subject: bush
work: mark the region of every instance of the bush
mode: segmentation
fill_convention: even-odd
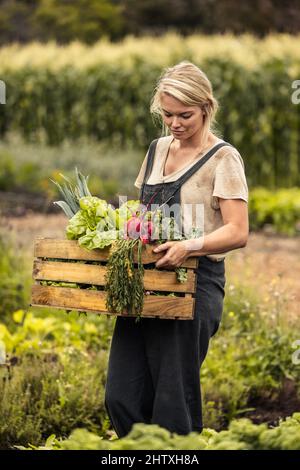
[[[209,429],[204,429],[201,434],[191,433],[185,437],[170,432],[156,425],[135,424],[129,434],[125,437],[120,439],[106,440],[84,429],[75,429],[67,440],[56,439],[54,435],[49,438],[44,449],[53,450],[57,449],[64,450],[170,450],[174,449],[189,450],[300,450],[300,413],[294,413],[293,416],[281,421],[279,426],[269,429],[265,424],[257,425],[246,419],[235,420],[231,422],[228,430],[219,432]],[[39,450],[35,445],[28,447]]]
[[[91,431],[100,433],[106,417],[103,401],[104,379],[104,373],[106,365],[106,358],[101,351],[97,354],[89,355],[74,349],[67,350],[63,358],[49,350],[49,354],[30,354],[29,352],[18,359],[18,363],[8,372],[1,368],[0,373],[2,377],[0,384],[0,449],[6,449],[17,443],[27,446],[29,442],[34,442],[38,445],[42,443],[46,436],[53,432],[62,436],[67,436],[76,427],[86,427]]]
[[[201,368],[201,379],[204,403],[204,423],[217,429],[221,429],[233,419],[248,412],[255,411],[252,404],[260,398],[268,404],[277,404],[286,379],[290,379],[294,383],[300,404],[300,389],[299,370],[292,361],[293,349],[293,342],[298,339],[299,324],[289,325],[282,321],[285,312],[280,310],[282,305],[278,306],[279,312],[272,312],[272,305],[268,305],[268,309],[264,312],[264,307],[259,299],[255,299],[255,294],[245,287],[230,285],[226,290],[225,301],[222,322],[218,333],[211,341],[209,352]],[[277,414],[281,413],[277,405]]]
[[[300,232],[300,191],[297,187],[286,189],[282,188],[275,191],[270,191],[264,188],[256,188],[251,191],[249,201],[250,224],[252,229],[260,229],[266,224],[271,224],[275,232],[283,234],[294,235],[298,232]]]
[[[27,308],[29,301],[29,293],[28,289],[30,280],[26,271],[26,263],[17,246],[17,242],[10,239],[10,233],[2,228],[0,231],[0,309],[0,321],[11,325],[11,320],[10,318],[11,312],[20,308]]]

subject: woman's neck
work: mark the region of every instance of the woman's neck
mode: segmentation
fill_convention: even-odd
[[[218,139],[213,133],[209,131],[209,132],[202,136],[196,135],[191,136],[189,139],[182,140],[176,139],[177,140],[178,150],[187,150],[204,149],[214,144]]]

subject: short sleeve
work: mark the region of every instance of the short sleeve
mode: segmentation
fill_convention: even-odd
[[[234,148],[227,153],[223,155],[219,163],[217,164],[215,172],[214,183],[212,198],[212,207],[215,209],[219,209],[219,204],[218,197],[226,199],[241,199],[248,203],[248,188],[244,168],[244,163],[242,158],[238,151]]]
[[[138,175],[135,181],[134,186],[135,186],[140,189],[142,185],[146,169],[147,161],[149,150],[149,148],[144,159]]]

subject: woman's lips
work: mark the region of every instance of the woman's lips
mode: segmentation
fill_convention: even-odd
[[[185,131],[180,131],[170,130],[174,133],[178,133],[178,134],[183,132]]]

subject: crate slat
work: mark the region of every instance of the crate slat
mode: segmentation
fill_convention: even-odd
[[[116,313],[108,312],[105,305],[105,291],[95,291],[82,289],[47,286],[36,285],[32,285],[31,296],[31,306],[50,306],[63,309],[71,309],[83,311],[88,311],[96,313],[103,313],[116,315]],[[194,305],[195,299],[191,297],[172,297],[151,295],[147,295],[144,299],[143,317],[149,317],[187,319],[191,319],[191,314],[194,310]]]
[[[42,307],[50,306],[59,309],[91,312],[109,315],[136,316],[125,313],[119,314],[107,311],[106,306],[106,293],[104,289],[99,291],[85,288],[92,285],[105,287],[106,266],[111,248],[88,250],[79,246],[77,240],[45,238],[39,238],[35,240],[33,270],[32,275],[34,282],[31,293],[31,305]],[[187,269],[187,282],[179,283],[175,270],[159,269],[144,269],[144,283],[145,293],[142,317],[189,320],[194,318],[195,299],[194,295],[196,291],[197,278],[195,270],[198,264],[199,257],[192,257],[181,265]],[[153,253],[154,245],[142,245],[142,261],[144,265],[153,264],[165,254]],[[79,288],[41,285],[41,281],[51,281],[73,283],[77,283]],[[172,296],[162,295],[163,291],[176,294]],[[137,248],[135,250],[134,259],[137,263]]]
[[[56,239],[50,238],[37,238],[35,241],[34,252],[34,256],[38,258],[50,258],[65,259],[93,261],[107,261],[110,247],[102,249],[95,249],[90,251],[79,246],[77,240]],[[147,264],[154,263],[164,255],[160,253],[153,253],[154,246],[150,245],[143,245],[143,264]],[[182,265],[182,267],[195,268],[197,267],[197,258],[195,257],[186,260]],[[134,258],[137,262],[137,255],[135,254]]]
[[[33,271],[33,278],[37,280],[62,281],[96,285],[101,286],[105,286],[105,274],[107,270],[105,266],[84,264],[80,263],[73,263],[50,261],[44,261],[39,259],[34,260]],[[147,290],[183,292],[191,293],[195,293],[195,273],[191,270],[188,271],[188,278],[186,282],[182,283],[178,282],[175,272],[144,269],[144,288]]]

